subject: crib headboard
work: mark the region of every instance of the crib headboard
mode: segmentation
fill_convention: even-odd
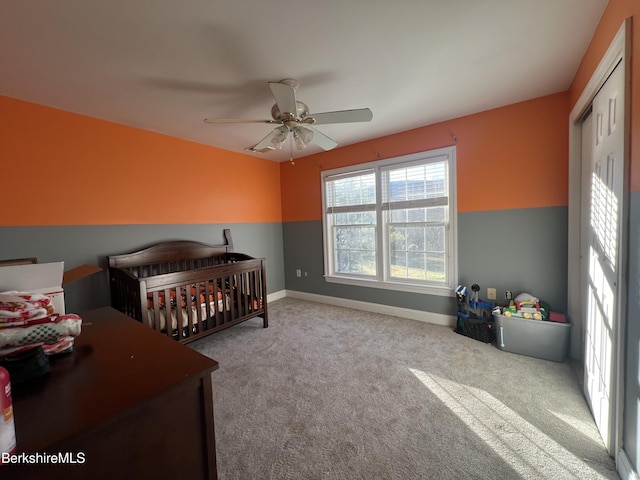
[[[195,241],[184,240],[161,242],[131,253],[108,256],[109,267],[124,269],[133,269],[137,267],[179,262],[196,263],[190,268],[197,268],[205,265],[200,264],[207,259],[216,259],[225,256],[233,251],[233,244],[230,230],[226,229],[222,232],[226,243],[219,245],[211,245]]]

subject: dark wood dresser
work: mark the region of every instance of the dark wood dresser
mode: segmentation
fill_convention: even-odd
[[[212,372],[218,368],[218,363],[164,336],[109,307],[82,313],[83,327],[81,335],[76,338],[74,352],[51,360],[51,372],[40,378],[13,387],[13,398],[18,454],[24,453],[26,458],[44,463],[0,465],[0,478],[4,479],[191,479],[217,479],[216,467],[212,381]],[[51,454],[75,463],[56,464],[42,460]]]

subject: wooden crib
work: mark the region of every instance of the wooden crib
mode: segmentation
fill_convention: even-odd
[[[262,317],[264,329],[268,327],[267,299],[265,260],[234,252],[230,230],[224,229],[225,245],[210,245],[193,241],[170,241],[159,243],[132,253],[108,256],[111,297],[112,306],[123,313],[184,344],[255,317]]]

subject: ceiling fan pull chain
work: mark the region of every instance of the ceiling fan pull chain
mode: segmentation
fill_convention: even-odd
[[[291,135],[290,138],[290,162],[292,166],[295,166],[295,163],[293,159],[293,135]]]

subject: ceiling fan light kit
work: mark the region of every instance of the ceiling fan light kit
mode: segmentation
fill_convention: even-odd
[[[296,99],[295,93],[298,88],[298,82],[293,79],[285,79],[278,82],[268,82],[275,101],[271,110],[272,120],[214,119],[208,118],[203,121],[207,123],[256,123],[279,124],[274,130],[256,144],[245,149],[248,151],[258,153],[267,153],[276,149],[280,149],[289,137],[292,147],[295,142],[297,150],[302,150],[312,143],[325,150],[329,150],[337,146],[337,142],[315,129],[312,125],[343,123],[366,122],[371,121],[373,115],[370,108],[325,112],[310,115],[308,105]]]
[[[298,126],[293,129],[293,133],[295,144],[299,151],[305,148],[313,141],[314,133],[311,129],[306,127]]]
[[[273,129],[273,134],[271,140],[272,145],[277,149],[281,149],[283,144],[288,136],[289,131],[286,126],[281,126]]]

